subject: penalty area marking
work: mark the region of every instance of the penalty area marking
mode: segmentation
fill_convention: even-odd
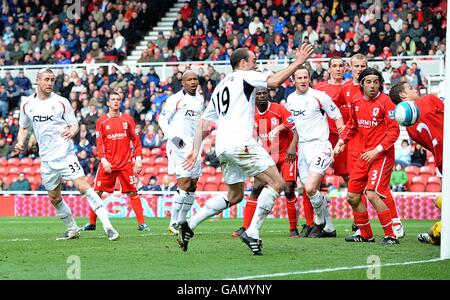
[[[352,270],[365,269],[370,267],[374,267],[376,265],[358,265],[360,266],[342,267],[330,268],[301,271],[279,273],[265,274],[249,276],[234,278],[226,278],[222,280],[245,280],[265,278],[278,277],[282,277],[292,275],[299,275],[321,273],[326,273],[331,272]],[[392,263],[380,264],[379,267],[384,267],[397,266],[418,264],[427,263],[431,263],[441,261],[440,257],[435,259],[415,261],[404,262],[398,263]]]

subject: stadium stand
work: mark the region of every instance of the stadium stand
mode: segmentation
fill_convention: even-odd
[[[283,68],[283,64],[272,63],[292,58],[294,49],[306,39],[315,45],[314,61],[311,65],[314,82],[327,80],[326,60],[333,56],[348,57],[356,53],[366,54],[371,60],[370,64],[381,70],[387,83],[386,88],[399,81],[407,81],[417,88],[430,92],[434,76],[442,70],[443,63],[446,7],[444,0],[418,1],[387,1],[385,7],[369,1],[207,0],[125,1],[121,0],[99,1],[81,1],[80,17],[72,19],[67,15],[67,4],[45,0],[25,1],[3,1],[0,6],[0,137],[6,140],[6,157],[0,157],[0,167],[4,168],[3,179],[10,182],[19,171],[39,173],[39,159],[34,134],[30,133],[26,153],[18,155],[11,150],[17,137],[18,125],[18,108],[21,97],[32,94],[35,71],[43,65],[67,67],[58,69],[55,91],[70,100],[80,124],[86,126],[86,138],[94,156],[96,152],[94,131],[96,119],[107,112],[106,99],[111,89],[121,89],[123,93],[122,110],[132,115],[138,125],[144,147],[144,174],[162,176],[161,169],[167,166],[164,136],[157,123],[161,108],[168,96],[181,90],[181,72],[189,67],[199,72],[201,86],[207,100],[229,65],[227,61],[234,49],[247,45],[267,67]],[[292,84],[288,82],[272,94],[274,101],[282,102],[293,89]],[[205,141],[203,156],[207,155],[214,142],[213,137]],[[204,165],[206,173],[217,177],[219,172]],[[327,173],[327,180],[336,181],[331,168]],[[434,172],[420,173],[421,177],[431,178]],[[403,128],[399,140],[409,137]],[[433,169],[433,160],[429,157],[427,167]],[[93,177],[97,168],[92,168],[87,174]],[[407,172],[411,178],[419,173]],[[352,76],[346,68],[346,79]],[[220,182],[215,187],[225,188]],[[127,65],[120,64],[126,59]],[[75,68],[67,69],[69,64]]]

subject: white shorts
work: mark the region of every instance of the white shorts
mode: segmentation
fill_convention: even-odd
[[[263,172],[270,167],[275,165],[274,161],[264,148],[256,143],[245,147],[239,147],[224,151],[218,158],[221,164],[224,181],[228,184],[233,184],[245,181],[248,177],[251,177]]]
[[[172,150],[169,146],[167,150],[168,164],[168,174],[175,174],[177,179],[182,178],[198,178],[202,175],[201,160],[201,156],[200,154],[194,167],[191,171],[185,170],[182,165],[186,158],[190,152],[185,150],[186,149],[180,150],[178,149]]]
[[[79,162],[77,156],[72,155],[55,160],[51,161],[41,161],[41,173],[42,181],[47,191],[53,190],[64,180],[73,180],[85,176],[84,171]]]
[[[332,160],[333,150],[330,141],[318,142],[299,143],[298,148],[298,166],[299,176],[302,183],[305,184],[307,180],[308,175],[311,171],[325,175],[326,171],[331,164]]]

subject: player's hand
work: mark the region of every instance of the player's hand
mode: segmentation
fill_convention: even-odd
[[[297,157],[296,152],[296,147],[289,147],[289,148],[287,152],[286,158],[286,162],[290,164],[294,164],[296,160]]]
[[[300,48],[297,48],[296,53],[297,60],[301,60],[302,62],[303,63],[307,61],[307,60],[313,52],[314,48],[312,44],[307,43],[303,43]]]
[[[182,165],[183,168],[187,171],[191,171],[194,167],[196,163],[198,154],[194,153],[194,151],[191,151],[186,158]]]
[[[103,168],[107,174],[113,173],[112,172],[112,166],[109,161],[105,158],[102,158],[101,161]]]
[[[361,155],[361,159],[365,161],[369,162],[375,158],[378,154],[380,152],[376,149],[374,149],[369,151],[368,151],[362,154]]]
[[[340,138],[336,145],[334,149],[334,154],[333,159],[334,161],[334,157],[341,153],[345,148],[344,140],[343,142]]]
[[[63,139],[67,141],[71,140],[74,136],[74,135],[70,129],[71,128],[67,128],[61,133],[61,137],[63,137]]]
[[[24,146],[23,143],[21,143],[17,142],[14,148],[14,149],[17,153],[21,153],[24,152],[25,148],[24,150]]]
[[[134,174],[140,174],[142,171],[143,164],[141,159],[136,159],[134,165]]]
[[[183,149],[185,147],[185,143],[184,143],[183,139],[180,138],[176,136],[174,137],[173,137],[171,141],[173,142],[178,149]]]
[[[342,126],[337,128],[339,136],[345,128],[345,126]]]

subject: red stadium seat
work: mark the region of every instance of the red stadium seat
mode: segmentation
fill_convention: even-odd
[[[428,178],[428,179],[426,187],[426,192],[441,192],[442,189],[441,184],[441,178],[436,176],[432,176]]]
[[[221,182],[221,177],[217,176],[211,176],[206,178],[206,183],[213,183],[217,185],[218,186]]]
[[[32,166],[33,164],[33,159],[29,158],[24,158],[20,160],[20,165],[25,166]]]
[[[405,172],[409,175],[407,176],[411,176],[411,177],[419,175],[419,167],[411,165],[406,167],[405,168]]]
[[[412,192],[425,192],[426,182],[425,183],[422,177],[423,176],[414,176],[412,179],[411,183],[409,186],[409,191]]]
[[[35,175],[35,169],[33,167],[27,166],[23,168],[22,171],[27,177],[28,178]]]
[[[9,158],[8,161],[8,165],[11,166],[13,165],[18,166],[20,163],[20,159],[16,158]]]
[[[340,176],[330,175],[332,176],[325,176],[325,183],[327,186],[331,184],[332,185],[336,187],[339,187],[340,185]]]
[[[160,148],[154,148],[152,149],[151,150],[151,155],[153,156],[157,156],[161,155],[161,151],[162,152]]]
[[[40,166],[41,162],[41,159],[39,158],[35,158],[33,161],[33,165],[38,166]]]
[[[221,191],[228,191],[228,185],[224,183],[221,183],[218,188],[220,192]]]
[[[153,166],[154,164],[155,159],[152,157],[143,157],[142,160],[144,166]]]
[[[7,164],[7,159],[6,159],[2,157],[1,159],[0,157],[0,166],[6,166]]]
[[[16,174],[11,174],[7,176],[6,175],[5,182],[6,183],[9,185],[10,185],[18,179],[18,175]]]
[[[155,167],[156,166],[161,166],[159,167],[166,166],[167,168],[168,162],[168,161],[166,157],[157,157],[154,162]]]
[[[216,171],[217,170],[213,167],[211,166],[207,166],[202,169],[202,174],[206,175],[211,176],[215,175]]]
[[[204,183],[197,183],[197,187],[196,191],[204,191]]]
[[[7,167],[1,166],[0,164],[0,176],[6,176],[9,172],[9,168]]]
[[[221,167],[217,167],[216,170],[216,174],[219,173],[221,174],[222,172],[222,168]]]
[[[33,169],[34,174],[39,174],[41,173],[40,166],[36,165],[33,165],[32,169]]]
[[[158,169],[153,166],[149,166],[151,167],[146,167],[144,170],[144,174],[154,176],[152,175],[157,175],[158,173]]]
[[[149,157],[151,154],[151,150],[148,148],[142,148],[142,156],[145,157]]]
[[[419,174],[421,175],[425,174],[429,174],[430,176],[434,176],[436,171],[435,168],[433,168],[429,166],[424,166],[419,169]]]
[[[40,179],[40,177],[35,176],[31,176],[26,178],[28,179],[28,180],[30,184],[31,188],[33,191],[36,190],[39,185]]]
[[[206,183],[204,186],[203,190],[206,191],[219,191],[219,185],[213,182],[209,182],[211,183]]]
[[[9,174],[15,174],[17,175],[21,173],[21,169],[18,167],[13,166],[9,167]]]
[[[168,173],[168,169],[165,165],[164,167],[160,167],[158,170],[158,175],[161,174],[166,174]]]
[[[206,180],[204,176],[201,176],[198,181],[197,184],[201,184],[204,185],[206,182]]]

